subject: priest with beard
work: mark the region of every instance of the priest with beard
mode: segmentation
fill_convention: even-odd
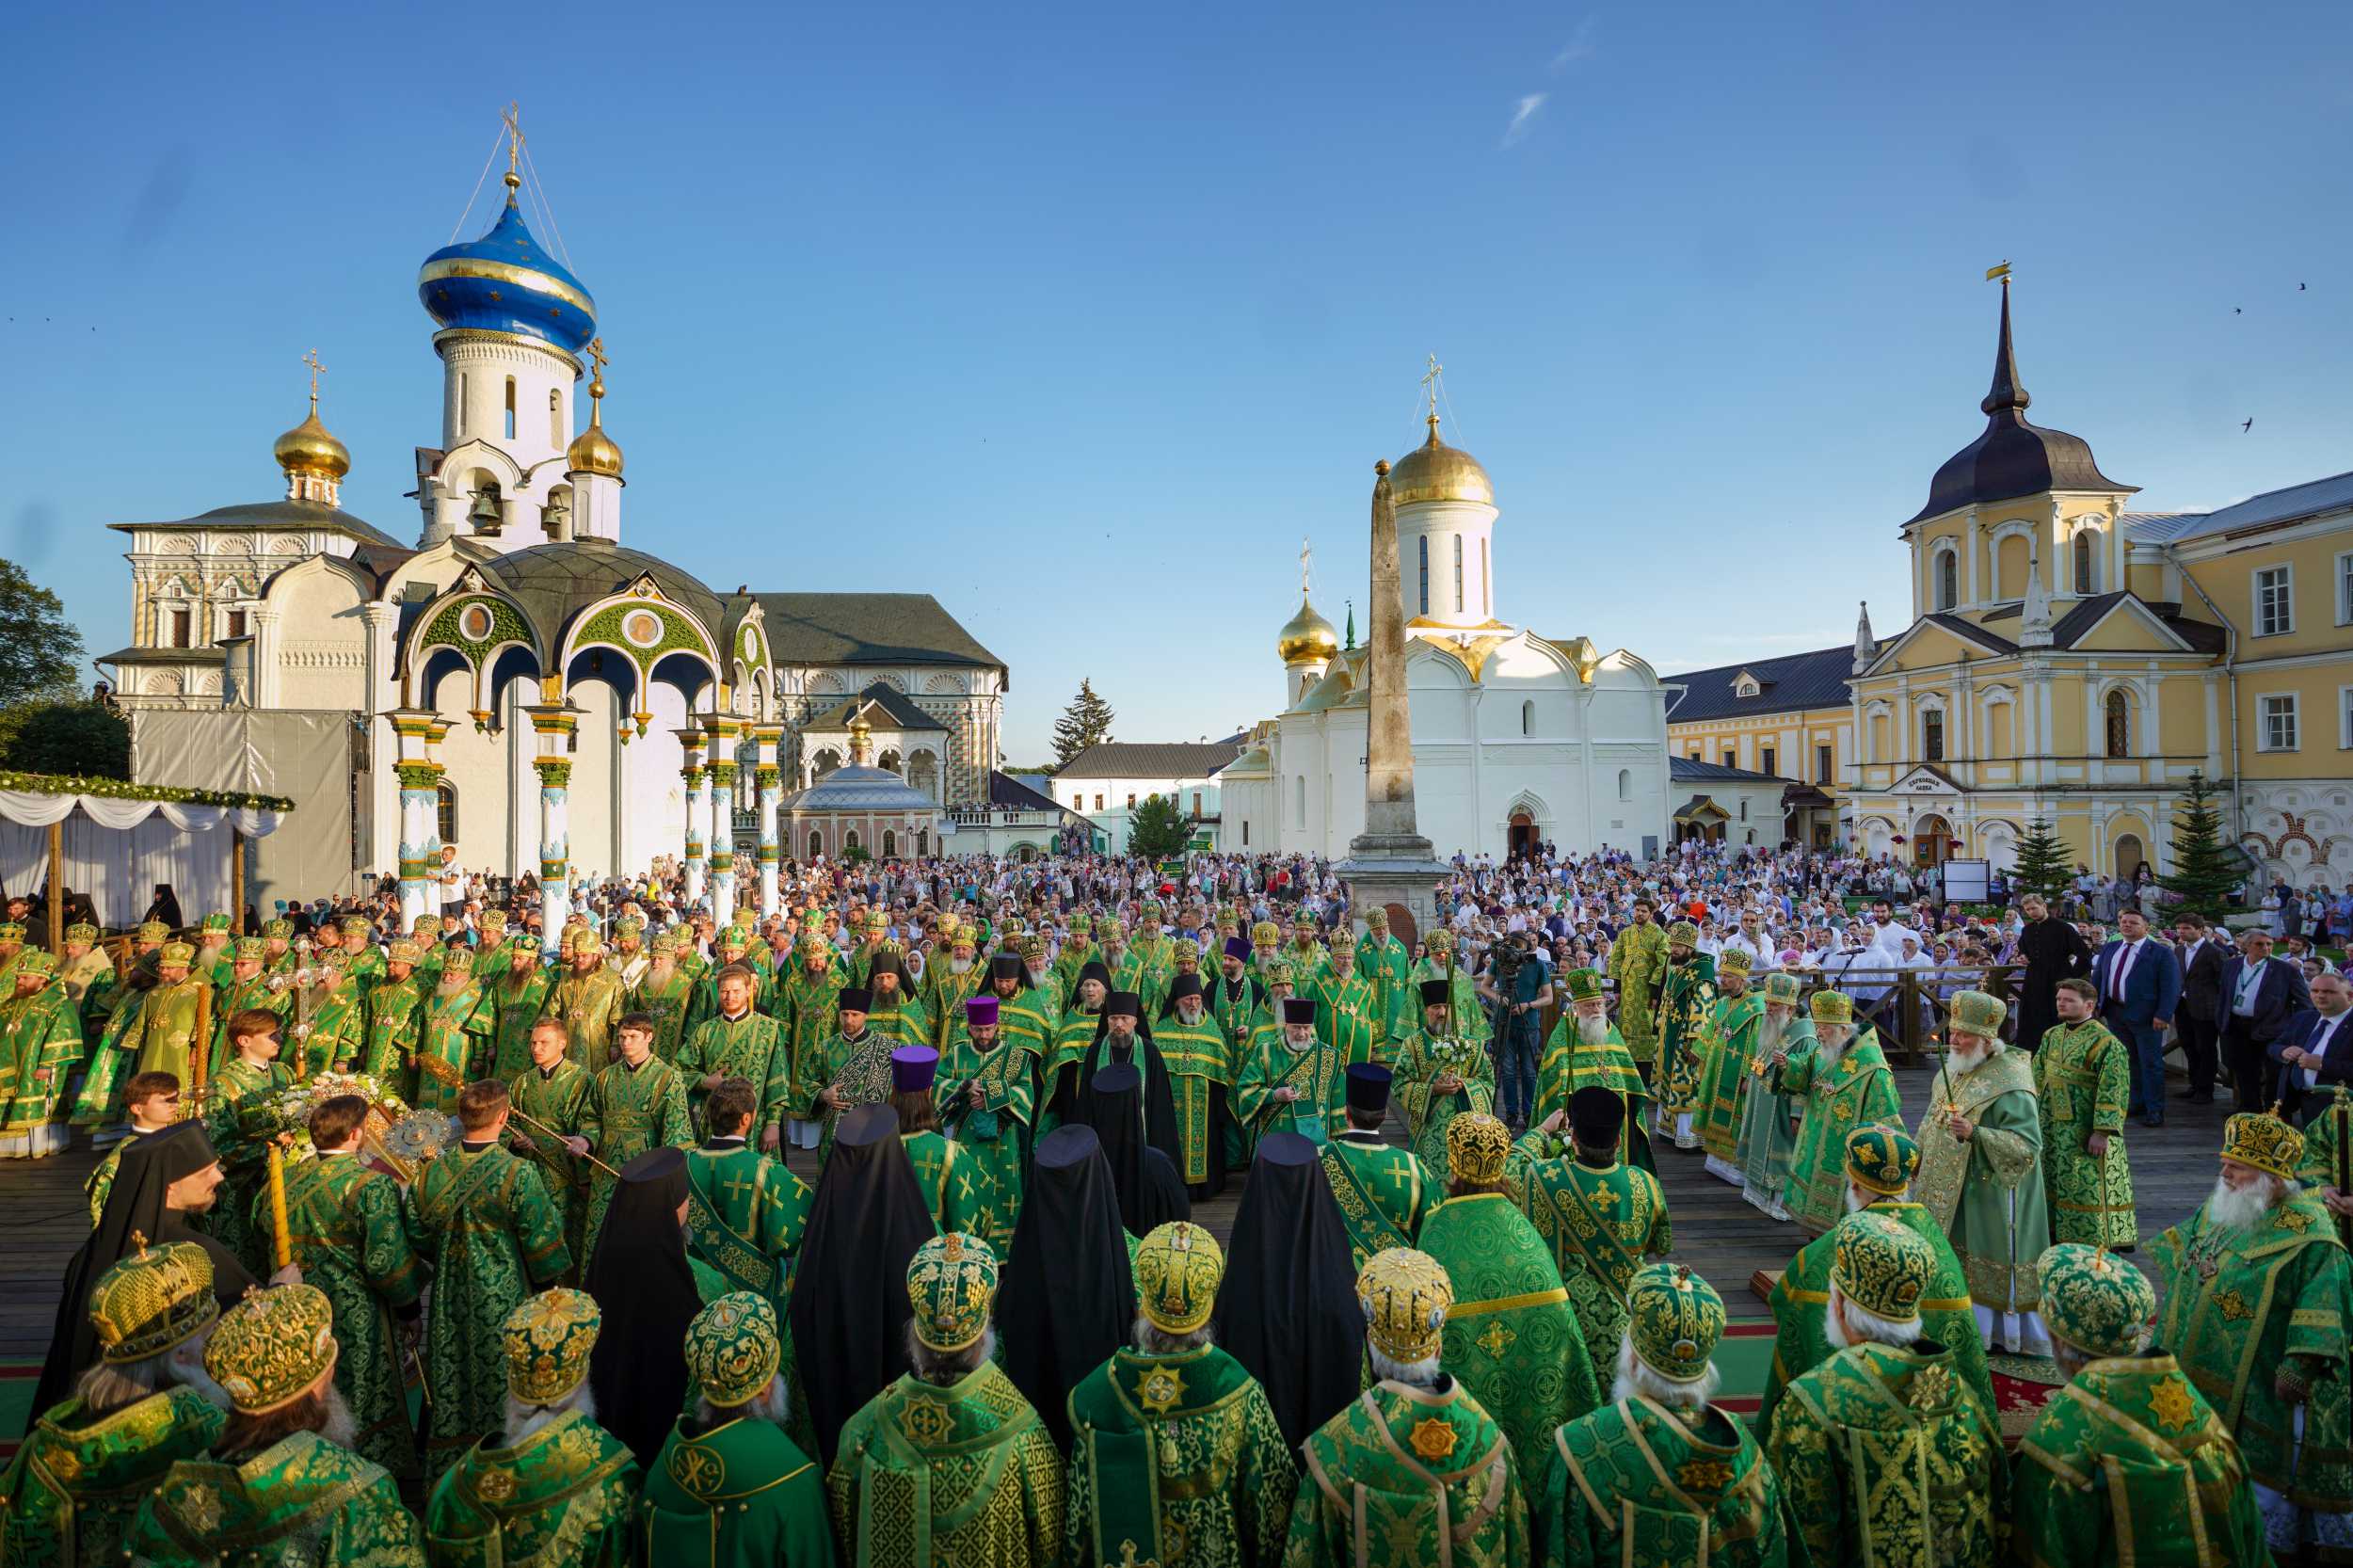
[[[1997,1035],[2008,1006],[1986,992],[1961,991],[1953,997],[1947,1032],[1948,1059],[1932,1084],[1920,1127],[1920,1197],[1948,1238],[1962,1265],[1977,1319],[1989,1347],[2035,1356],[2050,1354],[2049,1336],[2040,1316],[2039,1259],[2051,1243],[2042,1165],[2041,1123],[2028,1059],[2013,1052]]]
[[[1588,1088],[1599,1088],[1618,1096],[1624,1108],[1625,1161],[1632,1167],[1656,1172],[1647,1126],[1650,1093],[1617,1026],[1609,1020],[1603,976],[1596,968],[1581,968],[1567,971],[1560,981],[1568,1003],[1548,1038],[1540,1064],[1535,1118],[1539,1124],[1569,1110],[1576,1095]]]
[[[1182,1154],[1179,1168],[1193,1201],[1218,1196],[1225,1187],[1225,1128],[1234,1080],[1228,1041],[1218,1022],[1207,1012],[1201,981],[1196,973],[1179,972],[1174,979],[1153,1038],[1172,1074],[1174,1105]]]
[[[1249,1058],[1255,1021],[1268,1000],[1264,984],[1249,962],[1253,950],[1248,938],[1233,935],[1225,939],[1216,973],[1205,984],[1204,1005],[1225,1035],[1229,1081],[1237,1081]],[[1222,1132],[1224,1163],[1230,1169],[1247,1165],[1254,1145],[1249,1132],[1230,1112]]]
[[[56,1327],[32,1405],[33,1412],[47,1412],[67,1397],[83,1371],[100,1360],[100,1343],[88,1313],[93,1285],[112,1266],[146,1246],[184,1243],[200,1246],[211,1258],[215,1293],[225,1310],[258,1284],[232,1252],[195,1226],[192,1220],[213,1207],[224,1180],[221,1165],[199,1122],[184,1122],[138,1140],[124,1150],[99,1224],[66,1266]]]
[[[711,1296],[726,1292],[725,1280],[689,1257],[684,1229],[689,1195],[685,1153],[667,1145],[640,1154],[624,1166],[583,1284],[604,1314],[588,1366],[599,1422],[634,1454],[640,1465],[649,1464],[660,1449],[685,1399],[684,1365],[665,1348],[681,1342],[686,1329],[703,1304],[702,1275],[709,1274]]]
[[[1059,1451],[1069,1445],[1068,1394],[1124,1343],[1136,1308],[1130,1260],[1138,1244],[1124,1228],[1113,1176],[1095,1131],[1081,1125],[1058,1128],[1040,1143],[1027,1197],[1000,1280],[997,1321],[1003,1369],[1047,1426]]]
[[[1787,1042],[1768,1060],[1770,1089],[1801,1098],[1803,1111],[1785,1201],[1789,1213],[1812,1236],[1835,1227],[1845,1211],[1845,1151],[1847,1137],[1856,1127],[1902,1121],[1900,1096],[1874,1030],[1854,1024],[1852,998],[1841,991],[1823,988],[1811,996],[1812,1048],[1796,1050]]]
[[[1184,1149],[1176,1114],[1172,1075],[1144,1018],[1143,998],[1134,991],[1112,991],[1106,999],[1094,1038],[1078,1062],[1074,1089],[1065,1120],[1094,1126],[1101,1136],[1110,1109],[1100,1102],[1096,1086],[1096,1077],[1108,1067],[1133,1065],[1141,1074],[1141,1130],[1147,1144],[1164,1156],[1180,1179],[1184,1167]],[[1135,1232],[1139,1237],[1151,1227],[1147,1224]]]
[[[1763,984],[1764,1004],[1756,1027],[1734,1161],[1739,1170],[1743,1198],[1774,1220],[1788,1220],[1785,1197],[1803,1099],[1781,1089],[1773,1066],[1803,1048],[1811,1041],[1812,1021],[1800,1014],[1801,981],[1794,975],[1777,972],[1767,976]]]
[[[1349,1233],[1314,1144],[1295,1134],[1277,1132],[1261,1143],[1236,1214],[1216,1308],[1215,1339],[1263,1388],[1287,1447],[1294,1449],[1359,1395],[1365,1317],[1357,1299]]]

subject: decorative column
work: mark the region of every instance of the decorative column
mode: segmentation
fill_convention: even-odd
[[[430,747],[446,729],[432,711],[401,707],[386,713],[397,739],[398,751],[393,769],[399,787],[398,875],[401,928],[404,934],[428,907],[427,875],[434,850],[439,784],[443,769],[430,755]]]
[[[568,791],[572,767],[568,747],[581,710],[568,701],[526,707],[537,743],[537,753],[532,764],[539,778],[539,866],[543,946],[551,954],[559,951],[562,930],[568,914]]]
[[[714,921],[724,926],[734,918],[737,896],[733,826],[738,764],[735,747],[744,728],[742,721],[723,711],[707,717],[710,786],[712,800],[711,837],[709,852]],[[720,699],[723,706],[727,700],[723,687]]]
[[[763,920],[780,913],[778,814],[781,795],[781,776],[777,759],[784,728],[780,724],[765,723],[750,726],[750,733],[758,749],[755,772],[759,813],[758,891],[759,909]]]
[[[703,831],[708,818],[705,772],[703,766],[704,734],[699,727],[691,724],[675,731],[685,753],[681,773],[686,792],[686,818],[684,833],[684,900],[690,907],[701,904],[704,898],[705,873]]]

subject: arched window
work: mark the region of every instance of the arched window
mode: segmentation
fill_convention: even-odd
[[[2073,546],[2074,590],[2077,594],[2088,595],[2094,591],[2094,557],[2092,534],[2087,531],[2075,534]]]
[[[1935,575],[1934,600],[1935,608],[1940,611],[1948,611],[1957,608],[1959,589],[1958,553],[1946,549],[1936,553],[1934,568]]]
[[[1532,735],[1534,710],[1533,700],[1524,700],[1521,706],[1520,715],[1521,730],[1524,737]]]
[[[561,395],[560,390],[552,388],[549,393],[550,439],[552,446],[562,448],[568,444],[563,427]]]
[[[2105,757],[2112,759],[2125,759],[2131,755],[2130,715],[2128,699],[2122,690],[2111,690],[2105,700]]]
[[[436,824],[439,840],[443,844],[454,843],[457,840],[457,792],[454,785],[445,778],[437,785]]]
[[[926,857],[929,854],[929,835],[928,830],[919,830],[917,837],[917,854],[919,857]]]
[[[1618,798],[1622,801],[1630,801],[1632,796],[1632,776],[1630,769],[1620,769],[1617,776],[1617,789]]]
[[[504,429],[505,438],[512,440],[517,436],[517,385],[514,376],[505,377],[504,388]]]
[[[1458,534],[1453,536],[1453,609],[1458,614],[1463,613],[1465,605],[1464,555],[1462,536]]]
[[[1418,552],[1418,614],[1426,616],[1429,613],[1429,561],[1428,539],[1426,536],[1417,540]]]
[[[822,858],[824,854],[824,841],[822,833],[813,830],[808,837],[808,858],[812,861]]]
[[[1929,710],[1922,714],[1922,757],[1925,761],[1942,761],[1945,757],[1945,714],[1939,710]]]
[[[861,845],[860,836],[856,829],[848,829],[843,834],[843,846],[845,854],[859,849]]]
[[[885,830],[882,837],[882,853],[885,859],[895,858],[897,852],[895,831]]]

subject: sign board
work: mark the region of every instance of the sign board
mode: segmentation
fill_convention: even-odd
[[[1991,863],[1986,858],[1953,858],[1944,862],[1942,868],[1944,900],[1966,904],[1986,902],[1990,899]]]

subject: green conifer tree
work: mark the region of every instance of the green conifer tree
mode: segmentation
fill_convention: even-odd
[[[2011,884],[2020,894],[2036,893],[2054,901],[2072,886],[2074,874],[2064,844],[2057,837],[2048,822],[2039,819],[2029,824],[2019,845],[2016,860],[2010,873]]]
[[[2243,877],[2221,837],[2222,817],[2213,790],[2201,776],[2193,774],[2174,816],[2172,842],[2173,873],[2158,877],[2159,886],[2181,900],[2181,907],[2219,922],[2230,909],[2230,896],[2240,887]]]

